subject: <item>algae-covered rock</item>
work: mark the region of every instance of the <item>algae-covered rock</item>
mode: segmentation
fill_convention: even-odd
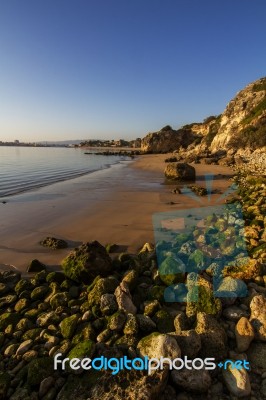
[[[19,314],[13,313],[11,313],[7,312],[9,313],[4,313],[1,315],[0,316],[0,331],[4,331],[7,327],[9,324],[13,325],[13,326],[17,324],[20,319],[21,318]]]
[[[118,400],[153,400],[162,398],[162,394],[167,382],[168,374],[167,368],[162,371],[153,371],[152,377],[143,371],[139,371],[131,369],[130,371],[124,369],[115,375],[108,372],[102,372],[98,381],[93,387],[89,395],[89,400],[109,400],[113,399]]]
[[[42,358],[38,358],[34,359],[29,363],[27,373],[27,384],[31,386],[35,386],[40,384],[43,380],[53,374],[54,371],[53,366],[53,359],[49,357],[44,357]]]
[[[154,301],[150,301],[146,302],[144,309],[144,315],[147,315],[151,317],[161,308],[161,306],[158,300],[152,300]]]
[[[27,279],[26,279],[22,278],[24,279],[19,280],[16,285],[14,289],[17,295],[18,295],[25,291],[31,290],[33,286],[31,282]]]
[[[147,333],[151,332],[155,330],[156,330],[156,325],[154,321],[148,316],[140,314],[137,314],[136,316],[138,324],[139,327],[142,332]]]
[[[11,377],[8,373],[4,372],[0,372],[0,399],[3,400],[7,398],[7,393],[11,383]]]
[[[137,335],[137,334],[139,330],[138,322],[136,316],[132,314],[128,314],[127,317],[126,323],[125,323],[123,331],[125,335]]]
[[[168,333],[173,331],[174,329],[174,319],[167,311],[162,309],[162,310],[157,311],[153,319],[155,321],[157,328],[157,330],[161,333]]]
[[[125,313],[121,310],[118,310],[118,311],[108,318],[108,328],[113,331],[120,331],[122,330],[127,318]]]
[[[68,302],[69,298],[68,294],[65,292],[61,292],[63,293],[57,293],[53,295],[50,299],[50,304],[53,310],[54,308],[54,311],[57,307],[62,306],[66,306]]]
[[[160,359],[160,357],[164,357],[172,359],[179,358],[181,355],[181,351],[175,339],[171,336],[166,334],[162,334],[158,332],[154,332],[147,336],[142,338],[138,343],[137,347],[139,351],[141,356],[147,356],[150,358],[156,358]]]
[[[47,237],[41,241],[40,244],[45,247],[48,247],[52,249],[60,249],[67,248],[68,246],[67,242],[64,240],[52,237]]]
[[[186,313],[188,317],[194,316],[198,312],[204,312],[208,314],[220,314],[222,307],[220,299],[214,297],[213,289],[210,283],[206,280],[199,276],[196,276],[196,280],[194,281],[188,279],[188,291],[187,299],[188,299],[186,307]],[[189,274],[188,278],[192,275],[193,274]]]
[[[68,358],[72,359],[73,358],[80,358],[80,359],[85,357],[87,358],[91,358],[94,353],[95,349],[95,343],[91,340],[87,340],[78,344],[69,352],[68,357]]]
[[[39,286],[35,288],[34,288],[32,292],[31,293],[31,299],[34,300],[40,300],[44,298],[49,289],[48,286]]]
[[[129,271],[124,275],[122,282],[125,282],[127,284],[130,291],[134,290],[137,284],[138,274],[137,270],[133,269]]]
[[[98,241],[92,241],[94,242],[89,242],[82,245],[69,254],[62,262],[62,267],[64,272],[67,277],[77,282],[83,282],[87,284],[91,282],[97,275],[106,276],[110,273],[112,265],[111,260],[104,246],[102,246]]]
[[[112,294],[110,294],[106,293],[101,296],[100,303],[100,308],[103,315],[110,315],[116,312],[118,307],[115,296]]]
[[[247,294],[247,287],[245,283],[241,280],[236,278],[232,278],[231,276],[227,276],[220,281],[216,291],[215,292],[215,296],[220,297],[228,298],[239,297],[245,297]]]
[[[98,305],[100,309],[100,306],[101,296],[105,294],[113,294],[116,288],[119,284],[118,280],[112,276],[111,276],[107,278],[102,278],[98,279],[93,287],[89,292],[88,297],[88,302],[91,308],[94,305]]]
[[[160,264],[159,268],[159,272],[161,280],[167,285],[171,285],[175,283],[182,282],[184,281],[184,276],[186,269],[186,267],[182,260],[176,257],[169,256]]]
[[[59,326],[61,331],[62,336],[67,339],[71,338],[73,335],[75,331],[76,327],[79,317],[77,315],[73,315],[71,316],[66,318],[61,322]]]
[[[69,375],[66,382],[55,399],[60,400],[67,400],[71,399],[82,400],[87,400],[89,396],[89,392],[92,387],[96,384],[97,380],[101,377],[102,373],[101,371],[96,371],[92,369],[84,372],[86,373],[77,376],[75,375]]]

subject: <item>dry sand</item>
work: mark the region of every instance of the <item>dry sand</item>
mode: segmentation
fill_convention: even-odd
[[[198,203],[186,196],[170,193],[175,185],[165,185],[163,172],[165,165],[164,160],[168,155],[163,155],[150,155],[140,156],[132,162],[123,162],[110,168],[67,181],[58,183],[9,198],[7,204],[0,204],[0,267],[5,268],[5,264],[10,264],[24,272],[30,260],[36,258],[48,265],[56,267],[70,250],[85,241],[98,240],[101,244],[116,243],[121,246],[120,251],[136,252],[146,242],[154,242],[152,219],[154,213],[198,207]],[[205,186],[204,173],[214,173],[213,188],[223,192],[231,183],[228,179],[233,172],[227,167],[202,165],[198,163],[195,167],[197,174],[197,183]],[[63,250],[51,250],[43,247],[38,243],[46,236],[53,236],[67,240],[71,246]],[[211,200],[216,200],[220,195],[213,195]],[[209,205],[205,196],[203,205]],[[229,175],[224,178],[218,174]]]

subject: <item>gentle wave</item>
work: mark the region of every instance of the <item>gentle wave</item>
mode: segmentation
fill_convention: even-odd
[[[2,198],[58,182],[63,181],[77,177],[103,169],[108,168],[109,166],[118,162],[126,157],[108,156],[108,164],[105,156],[85,155],[83,150],[79,149],[63,148],[9,147],[0,146],[0,197]]]

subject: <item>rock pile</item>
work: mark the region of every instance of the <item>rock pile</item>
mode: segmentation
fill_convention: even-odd
[[[263,400],[266,396],[266,286],[266,235],[265,228],[266,216],[265,193],[266,187],[264,183],[250,182],[239,191],[238,200],[242,201],[246,223],[245,235],[251,262],[246,260],[233,267],[229,265],[224,274],[224,287],[221,292],[236,282],[235,292],[244,282],[248,290],[246,297],[225,297],[215,298],[212,278],[218,265],[210,265],[206,271],[202,270],[199,248],[190,261],[198,271],[198,301],[194,301],[189,291],[183,301],[165,300],[171,274],[161,276],[154,248],[146,244],[144,250],[137,255],[121,254],[116,258],[111,259],[104,247],[97,242],[83,244],[66,258],[63,263],[64,273],[41,271],[26,280],[16,272],[7,271],[0,273],[0,399],[22,400],[68,400],[73,397],[77,400],[115,399],[152,400],[156,399],[169,400],[211,399],[215,400],[241,398],[255,400]],[[86,357],[129,358],[143,357],[186,358],[192,359],[210,357],[223,366],[210,371],[203,369],[192,369],[170,370],[168,364],[150,375],[140,370],[124,370],[115,375],[109,370],[71,370],[67,363],[65,370],[54,368],[53,359],[58,352],[69,359]],[[167,252],[166,258],[174,258],[173,249],[181,254],[178,266],[182,266],[191,248],[190,243],[184,239],[179,244],[175,242],[171,253]],[[223,367],[226,360],[248,362],[252,370]],[[173,282],[177,286],[189,279],[188,275],[181,268]],[[214,228],[222,233],[231,227],[216,219]],[[202,249],[201,235],[197,236]]]

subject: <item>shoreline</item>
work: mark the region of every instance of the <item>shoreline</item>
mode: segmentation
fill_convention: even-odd
[[[52,269],[57,268],[63,258],[74,248],[83,242],[97,240],[104,245],[111,242],[120,245],[120,251],[137,252],[145,242],[154,242],[152,219],[153,213],[170,211],[199,206],[196,202],[186,196],[171,193],[171,188],[179,184],[165,185],[163,172],[165,165],[164,160],[168,154],[140,155],[132,161],[127,161],[113,165],[109,168],[69,180],[63,181],[15,196],[5,204],[1,204],[0,213],[1,218],[0,241],[0,265],[7,264],[14,265],[20,272],[25,272],[28,264],[35,257]],[[224,192],[231,183],[223,175],[235,175],[229,167],[210,165],[193,164],[197,173],[197,184],[205,186],[204,173],[211,173],[215,174],[214,189]],[[67,249],[53,250],[43,247],[39,243],[45,236],[52,236],[66,240],[70,245]],[[214,194],[213,200],[217,199],[220,195]]]

